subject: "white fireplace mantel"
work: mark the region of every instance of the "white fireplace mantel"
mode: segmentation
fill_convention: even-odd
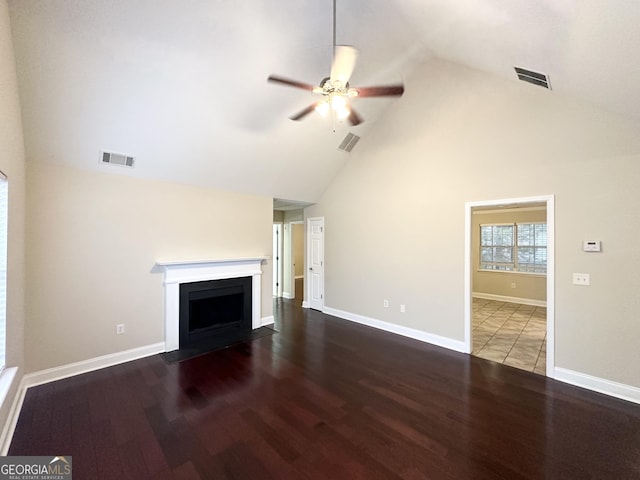
[[[165,352],[179,349],[179,298],[180,284],[194,282],[252,276],[252,329],[260,328],[261,322],[261,263],[270,257],[260,257],[175,261],[157,261],[155,265],[164,271],[164,286],[165,296],[164,300],[165,312]]]

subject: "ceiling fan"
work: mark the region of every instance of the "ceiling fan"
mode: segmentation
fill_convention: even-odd
[[[333,0],[333,59],[331,67],[330,76],[325,78],[316,86],[275,75],[269,75],[268,81],[298,88],[322,95],[321,99],[289,118],[293,120],[300,120],[315,110],[322,116],[327,116],[330,112],[334,120],[342,121],[346,119],[354,126],[364,121],[349,104],[350,99],[356,97],[368,97],[401,96],[405,90],[403,84],[384,86],[362,87],[350,87],[349,80],[355,67],[358,51],[351,46],[336,45],[336,0]]]

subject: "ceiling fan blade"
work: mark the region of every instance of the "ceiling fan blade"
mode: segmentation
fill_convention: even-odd
[[[350,108],[350,113],[348,117],[350,124],[354,126],[358,125],[363,122],[362,118],[357,114],[353,108]]]
[[[354,69],[356,63],[358,52],[354,47],[338,45],[334,50],[334,56],[331,69],[330,80],[332,84],[339,82],[345,87]]]
[[[277,83],[294,87],[310,91],[312,92],[315,87],[311,85],[282,77],[280,77],[275,75],[271,75],[267,78],[269,82]]]
[[[307,107],[301,111],[289,117],[292,120],[296,121],[300,120],[315,110],[317,103],[314,103]]]
[[[365,87],[357,88],[353,88],[357,93],[357,97],[369,97],[392,96],[401,96],[404,92],[404,85],[391,85],[389,86]]]

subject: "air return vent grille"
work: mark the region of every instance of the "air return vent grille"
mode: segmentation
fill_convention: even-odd
[[[551,89],[548,76],[544,74],[528,70],[518,67],[514,67],[514,68],[519,79],[523,81],[549,89]]]
[[[351,152],[352,150],[360,139],[360,137],[352,133],[348,133],[338,147],[338,149],[347,152]]]
[[[133,168],[135,161],[135,157],[111,152],[101,151],[100,154],[101,163],[117,165],[126,167]]]

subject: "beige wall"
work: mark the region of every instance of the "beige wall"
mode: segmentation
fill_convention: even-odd
[[[496,295],[538,301],[546,301],[546,276],[542,275],[479,270],[480,230],[480,224],[546,222],[546,208],[536,210],[520,209],[509,209],[505,212],[477,211],[473,212],[472,221],[472,268],[473,280],[472,289],[473,293]],[[511,288],[514,283],[516,288]]]
[[[28,185],[27,266],[28,303],[27,354],[29,371],[36,371],[163,341],[163,274],[151,272],[157,260],[207,259],[272,255],[272,198],[239,194],[149,180],[142,180],[115,174],[95,173],[47,163],[29,162],[27,172]],[[262,317],[272,315],[272,271],[270,261],[263,264],[262,287]],[[114,335],[117,323],[125,323],[125,335]]]
[[[294,275],[295,277],[304,276],[304,224],[292,224],[292,233],[293,239],[292,243],[293,249]],[[303,292],[296,292],[296,297],[300,297]]]
[[[407,79],[405,95],[393,103],[360,142],[348,162],[316,205],[305,209],[305,216],[325,216],[325,297],[327,306],[462,341],[464,336],[464,284],[465,202],[493,200],[554,194],[556,222],[555,352],[556,366],[640,388],[640,350],[636,342],[640,335],[640,255],[638,209],[640,198],[640,123],[521,82],[503,80],[443,61],[430,61]],[[602,254],[584,254],[580,243],[587,238],[603,241]],[[591,273],[591,287],[572,286],[572,272]],[[406,304],[407,313],[399,314],[399,303]],[[385,297],[391,302],[389,308],[382,308]]]
[[[287,223],[299,221],[303,221],[304,219],[304,213],[303,209],[299,209],[295,210],[289,210],[284,212],[283,222]]]
[[[24,236],[25,198],[24,147],[18,91],[12,46],[10,25],[6,0],[0,0],[0,169],[7,175],[9,184],[8,241],[7,314],[7,337],[6,364],[10,367],[18,367],[18,375],[5,400],[0,407],[0,429],[6,420],[20,379],[24,372]]]

